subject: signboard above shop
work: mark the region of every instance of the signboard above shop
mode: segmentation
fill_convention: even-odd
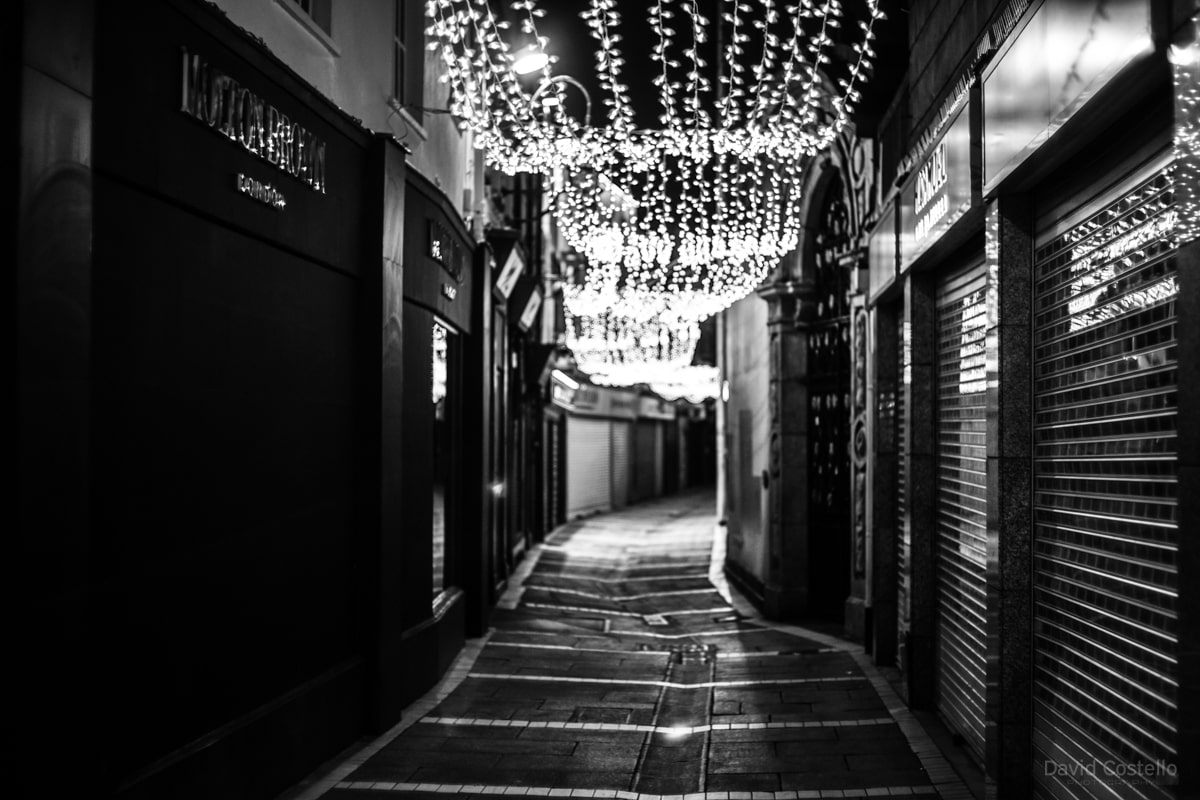
[[[514,246],[509,252],[495,281],[495,289],[501,297],[507,299],[516,285],[518,279],[524,271],[524,262],[519,247]]]
[[[984,194],[989,194],[1126,66],[1152,51],[1150,0],[1076,0],[1069,2],[1044,1],[1011,36],[1002,54],[993,61],[983,77]]]
[[[896,211],[894,207],[889,206],[881,216],[879,223],[871,233],[868,240],[869,297],[872,303],[892,284],[897,274],[897,242]]]
[[[907,268],[946,233],[972,206],[971,139],[969,105],[965,104],[946,125],[945,132],[913,171],[901,192],[899,211],[899,260],[901,272]]]

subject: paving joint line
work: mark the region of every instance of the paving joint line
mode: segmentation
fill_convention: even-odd
[[[526,591],[536,591],[555,592],[585,597],[592,599],[609,600],[622,602],[672,596],[678,596],[708,594],[713,594],[717,590],[710,588],[692,589],[644,593],[629,595],[609,595],[568,588],[537,585],[526,585]]]
[[[612,789],[573,789],[538,786],[515,786],[472,784],[441,784],[406,782],[342,781],[335,788],[346,790],[397,793],[409,793],[424,792],[438,794],[519,796],[528,797],[577,798],[620,800],[814,800],[825,798],[854,798],[928,795],[933,788],[928,785],[914,785],[837,789],[764,791],[707,791],[667,795]]]
[[[853,682],[867,680],[866,675],[826,676],[807,678],[788,678],[752,680],[718,681],[691,683],[630,679],[602,678],[590,678],[575,676],[530,675],[495,673],[470,673],[467,677],[473,679],[485,679],[539,682],[584,683],[588,684],[654,686],[683,689],[724,688],[751,686],[801,685],[815,683]]]
[[[529,729],[570,730],[668,734],[681,736],[705,733],[756,730],[790,730],[824,728],[870,727],[897,724],[893,717],[887,717],[845,720],[819,720],[737,723],[710,723],[694,726],[659,726],[642,724],[500,719],[485,719],[465,717],[427,717],[418,720],[423,724],[470,727],[499,727]]]
[[[862,672],[864,679],[870,683],[905,737],[911,751],[917,756],[939,797],[949,800],[973,800],[974,796],[950,764],[924,727],[867,656],[863,647],[825,634],[795,625],[766,622],[763,627],[809,639],[851,656]],[[735,589],[732,604],[740,612],[749,614],[753,618],[758,617],[758,611]],[[954,776],[943,780],[936,780],[937,775]]]

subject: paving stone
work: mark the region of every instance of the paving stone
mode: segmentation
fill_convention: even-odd
[[[727,791],[776,791],[781,788],[780,777],[777,773],[761,773],[717,774],[709,773],[706,783],[706,790],[710,792]]]
[[[541,550],[516,609],[497,609],[492,617],[493,634],[463,680],[428,716],[518,723],[501,726],[416,722],[351,773],[351,780],[387,786],[442,784],[461,788],[453,800],[494,799],[482,786],[509,787],[509,795],[565,797],[577,790],[609,800],[633,800],[632,791],[679,799],[702,791],[727,794],[726,800],[756,800],[754,793],[785,791],[857,790],[859,797],[886,787],[929,786],[929,777],[897,724],[850,727],[767,727],[889,717],[884,703],[848,652],[830,652],[820,638],[801,637],[719,609],[728,605],[707,580],[713,530],[711,496],[687,494],[560,526]],[[323,796],[333,799],[401,797],[405,800],[446,800],[446,793],[338,788]],[[679,735],[612,728],[626,724],[685,730]],[[710,725],[755,725],[753,729],[685,731]],[[642,615],[664,614],[668,625],[649,626]],[[706,685],[681,688],[657,685],[663,681]]]
[[[826,773],[820,772],[792,773],[783,771],[780,775],[782,789],[832,789],[863,788],[883,786],[918,786],[928,783],[928,776],[919,771],[880,770],[869,772]]]
[[[714,744],[723,743],[746,742],[790,742],[805,743],[819,741],[838,742],[838,730],[833,728],[778,728],[776,729],[764,729],[713,731],[711,740]]]

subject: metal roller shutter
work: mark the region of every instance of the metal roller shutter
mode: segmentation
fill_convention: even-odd
[[[567,515],[569,519],[577,516],[611,509],[610,444],[610,421],[603,419],[569,417],[567,424]]]
[[[554,529],[560,522],[559,517],[558,490],[561,479],[561,473],[559,437],[559,423],[555,420],[545,420],[544,425],[546,446],[545,447],[545,468],[546,472],[545,487],[543,494],[546,534]]]
[[[981,262],[940,281],[937,296],[938,373],[937,468],[937,529],[935,537],[935,565],[937,585],[937,706],[949,725],[960,734],[980,761],[984,747],[984,696],[986,676],[986,592],[985,569],[987,531],[986,508],[986,272]]]
[[[654,491],[655,471],[654,432],[655,422],[647,420],[639,420],[634,424],[633,461],[633,473],[630,492],[630,502],[638,502],[651,498]]]
[[[1097,213],[1039,243],[1035,252],[1034,390],[1035,418],[1034,579],[1034,716],[1035,777],[1039,796],[1156,798],[1172,796],[1159,775],[1119,777],[1100,766],[1095,778],[1059,774],[1077,765],[1176,763],[1177,613],[1176,264],[1171,240],[1175,224],[1170,170],[1159,172],[1122,195],[1101,200]]]
[[[910,363],[911,353],[905,333],[907,327],[902,311],[898,316],[900,352],[901,383],[895,393],[895,427],[897,462],[896,469],[896,532],[897,550],[896,554],[898,619],[897,624],[898,643],[897,650],[897,666],[904,670],[906,655],[906,640],[910,625],[909,620],[910,577],[908,565],[910,549],[910,532],[906,524],[907,502],[907,477],[906,466],[907,444],[907,427],[905,397],[905,387],[910,380],[906,369]]]
[[[632,422],[614,421],[611,425],[611,459],[612,503],[614,508],[619,509],[623,508],[628,504],[629,492],[630,431]]]
[[[690,420],[683,422],[680,426],[680,432],[678,446],[679,487],[686,490],[691,484],[691,476],[689,470],[689,461],[690,455],[688,446],[689,440],[692,435],[692,426]]]
[[[664,431],[664,424],[660,422],[654,422],[654,497],[661,497],[664,493],[665,452]]]

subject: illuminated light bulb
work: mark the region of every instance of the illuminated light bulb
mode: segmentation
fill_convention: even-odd
[[[549,56],[535,44],[531,44],[517,52],[513,58],[513,70],[519,75],[527,75],[541,70],[549,64]]]

